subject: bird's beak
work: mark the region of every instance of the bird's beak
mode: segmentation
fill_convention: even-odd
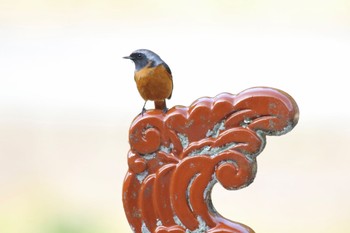
[[[130,56],[125,56],[122,58],[127,59],[132,59],[132,57]]]

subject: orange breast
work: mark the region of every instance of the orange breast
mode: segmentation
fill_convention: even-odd
[[[160,65],[156,67],[146,67],[135,73],[135,79],[137,86],[138,90],[140,94],[144,100],[162,100],[171,97],[173,87],[172,76],[168,73],[166,69],[163,65]]]

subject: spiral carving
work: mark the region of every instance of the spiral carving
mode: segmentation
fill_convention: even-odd
[[[216,183],[220,183],[225,189],[234,190],[248,186],[254,180],[256,173],[256,156],[265,148],[265,135],[281,135],[288,132],[298,123],[298,108],[296,103],[288,94],[273,88],[260,87],[248,89],[236,95],[223,93],[213,98],[206,97],[198,99],[188,107],[176,106],[171,109],[165,114],[158,110],[147,111],[143,116],[137,116],[132,123],[129,133],[130,150],[128,156],[129,169],[125,178],[123,190],[123,200],[126,216],[133,231],[137,233],[163,233],[170,232],[174,233],[201,232],[222,233],[220,232],[249,233],[255,232],[247,226],[224,218],[216,211],[211,201],[211,190]]]

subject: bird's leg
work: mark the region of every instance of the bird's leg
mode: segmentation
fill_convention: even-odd
[[[143,115],[146,111],[145,105],[146,107],[147,100],[146,100],[142,108],[141,114],[143,117]]]
[[[164,100],[164,105],[162,111],[164,114],[168,112],[168,108],[166,104],[166,100]]]
[[[164,103],[163,110],[162,110],[164,114],[168,112],[168,108],[166,104],[166,100],[164,98]]]
[[[168,112],[168,108],[165,106],[162,111],[163,111],[164,114]]]
[[[154,101],[155,107],[155,109],[158,109],[163,111],[163,113],[166,113],[168,109],[166,105],[166,103],[165,99],[161,100],[156,100]]]

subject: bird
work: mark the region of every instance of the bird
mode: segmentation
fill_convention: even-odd
[[[125,59],[129,59],[133,61],[135,65],[134,78],[138,90],[141,96],[145,101],[141,111],[142,116],[146,110],[145,106],[146,106],[147,101],[154,101],[155,109],[161,109],[165,114],[168,110],[166,103],[166,99],[170,99],[172,95],[173,89],[173,82],[172,73],[168,65],[161,59],[159,55],[152,51],[147,49],[138,49],[133,52],[128,56],[122,57]]]

